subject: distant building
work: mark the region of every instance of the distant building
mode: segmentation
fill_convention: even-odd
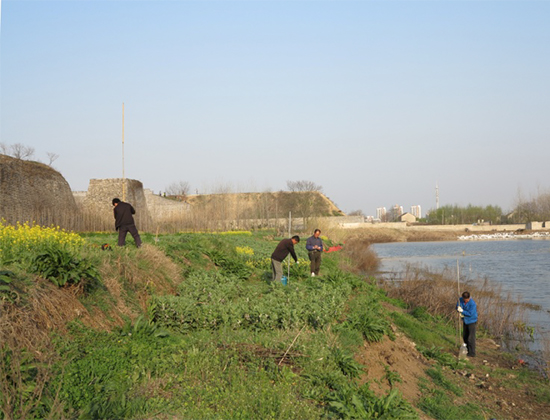
[[[411,208],[410,213],[416,217],[416,218],[420,218],[422,217],[421,210],[421,206],[419,205],[412,205]]]
[[[546,221],[545,222],[531,221],[526,224],[526,229],[529,230],[537,230],[548,229],[550,226],[550,222]]]
[[[386,214],[386,209],[385,207],[381,207],[376,209],[376,219],[383,220],[385,220]]]
[[[394,217],[395,217],[399,216],[403,214],[403,207],[397,204],[393,206],[393,209],[392,207]]]
[[[404,207],[397,204],[393,206],[392,211],[392,218],[395,219],[396,219],[404,213],[403,208]]]
[[[415,223],[417,218],[416,217],[416,216],[410,213],[403,213],[405,214],[401,214],[398,219],[402,222]]]

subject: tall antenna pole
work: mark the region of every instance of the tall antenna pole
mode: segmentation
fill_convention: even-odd
[[[124,157],[124,102],[122,105],[122,201],[126,201],[126,193],[125,178]]]

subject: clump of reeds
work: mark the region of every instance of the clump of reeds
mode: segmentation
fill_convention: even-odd
[[[522,304],[520,297],[514,296],[509,292],[504,292],[501,285],[486,278],[482,279],[460,279],[460,287],[456,271],[451,269],[446,269],[442,271],[435,271],[425,267],[407,266],[405,270],[397,277],[385,280],[384,286],[390,296],[404,301],[412,308],[421,306],[426,308],[431,314],[444,316],[450,320],[457,320],[457,314],[455,310],[460,294],[464,291],[469,291],[477,306],[479,320],[478,324],[494,337],[502,339],[519,339],[524,338],[526,332],[526,306]]]

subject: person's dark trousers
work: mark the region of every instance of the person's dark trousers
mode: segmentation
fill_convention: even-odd
[[[477,322],[470,324],[464,324],[463,335],[463,339],[467,346],[468,352],[468,356],[472,357],[476,356],[476,332]]]
[[[318,251],[309,251],[308,254],[310,261],[311,261],[310,266],[310,272],[313,273],[318,277],[319,273],[321,262],[321,257],[322,253]]]
[[[271,259],[272,273],[272,281],[281,281],[281,280],[283,273],[282,266],[282,262],[276,261],[278,260]]]
[[[127,233],[129,232],[132,236],[133,237],[137,247],[141,247],[142,243],[140,236],[137,229],[135,225],[122,225],[124,226],[120,226],[118,232],[119,232],[118,241],[118,246],[125,246],[125,241]]]

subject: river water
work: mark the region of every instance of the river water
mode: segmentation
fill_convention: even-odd
[[[550,240],[538,239],[529,239],[521,240],[514,239],[510,240],[440,242],[416,242],[375,244],[371,246],[381,259],[381,270],[388,272],[401,272],[407,264],[423,266],[438,270],[448,268],[456,271],[458,261],[461,278],[479,279],[486,278],[501,283],[504,289],[520,297],[523,302],[539,306],[540,310],[527,310],[529,325],[535,326],[545,337],[550,336]]]

